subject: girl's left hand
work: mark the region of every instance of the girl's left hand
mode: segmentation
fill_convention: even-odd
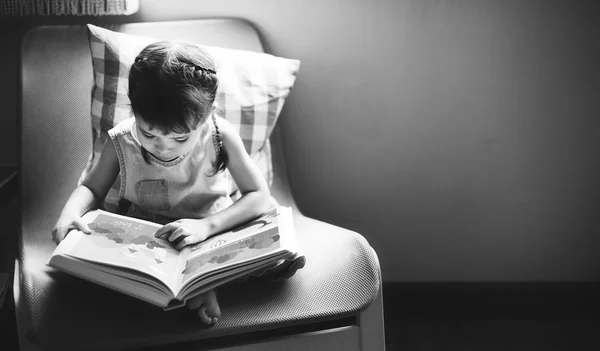
[[[155,237],[162,238],[171,242],[175,242],[176,240],[180,240],[175,248],[179,251],[186,246],[204,241],[210,236],[210,228],[207,222],[201,219],[181,219],[165,225],[156,231]]]

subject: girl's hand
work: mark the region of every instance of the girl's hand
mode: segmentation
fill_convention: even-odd
[[[59,218],[52,231],[53,240],[57,245],[65,238],[70,230],[77,229],[87,234],[91,234],[92,232],[86,223],[82,219],[80,216],[68,213],[64,214],[63,212]]]
[[[167,224],[155,232],[155,237],[162,238],[171,242],[179,241],[175,248],[179,251],[186,246],[204,241],[210,236],[210,227],[207,221],[202,219],[181,219]]]

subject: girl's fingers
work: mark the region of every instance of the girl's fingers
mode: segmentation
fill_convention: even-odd
[[[61,242],[64,237],[66,232],[66,228],[62,227],[57,227],[53,232],[52,238],[55,243],[58,244]]]
[[[176,249],[179,250],[183,249],[186,246],[195,243],[194,241],[194,237],[192,236],[187,236],[176,245]]]
[[[87,234],[91,234],[92,232],[86,223],[81,219],[77,219],[74,223],[76,228]]]
[[[175,229],[170,235],[168,239],[170,242],[174,242],[176,240],[181,236],[184,235],[184,231],[183,228],[179,227],[180,228]]]
[[[62,226],[63,225],[56,227],[56,228],[53,232],[52,236],[55,243],[58,244],[64,239],[70,230],[75,229],[76,229],[76,226]]]
[[[174,231],[177,227],[175,223],[169,223],[158,229],[155,233],[155,237],[161,237],[170,232]]]

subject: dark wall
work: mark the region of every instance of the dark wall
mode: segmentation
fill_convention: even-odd
[[[596,1],[540,0],[426,0],[320,1],[316,0],[160,1],[144,1],[132,21],[154,21],[211,17],[242,17],[256,24],[270,53],[302,60],[298,81],[284,108],[282,121],[292,184],[300,208],[310,216],[352,229],[364,234],[379,253],[385,281],[544,281],[595,280],[600,277],[600,195],[600,117],[600,6]],[[6,34],[6,26],[1,24],[0,99],[6,129],[0,130],[3,150],[10,150],[15,144],[18,34]],[[51,23],[85,23],[85,19],[57,19]],[[16,163],[16,152],[9,151],[3,163]],[[15,25],[21,29],[42,23],[29,20]]]

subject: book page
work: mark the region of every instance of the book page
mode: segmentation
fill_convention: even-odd
[[[71,245],[69,250],[63,253],[83,260],[134,269],[140,271],[157,278],[162,281],[174,291],[174,278],[180,254],[178,250],[174,249],[167,240],[153,237],[160,225],[124,216],[117,215],[103,211],[97,210],[85,215],[83,219],[87,222],[89,227],[93,232],[89,235],[80,235],[77,243]]]
[[[186,286],[189,280],[200,274],[260,257],[281,249],[279,217],[281,213],[276,209],[252,221],[231,231],[220,234],[206,241],[191,247],[189,255],[182,272],[183,278],[182,286]]]

